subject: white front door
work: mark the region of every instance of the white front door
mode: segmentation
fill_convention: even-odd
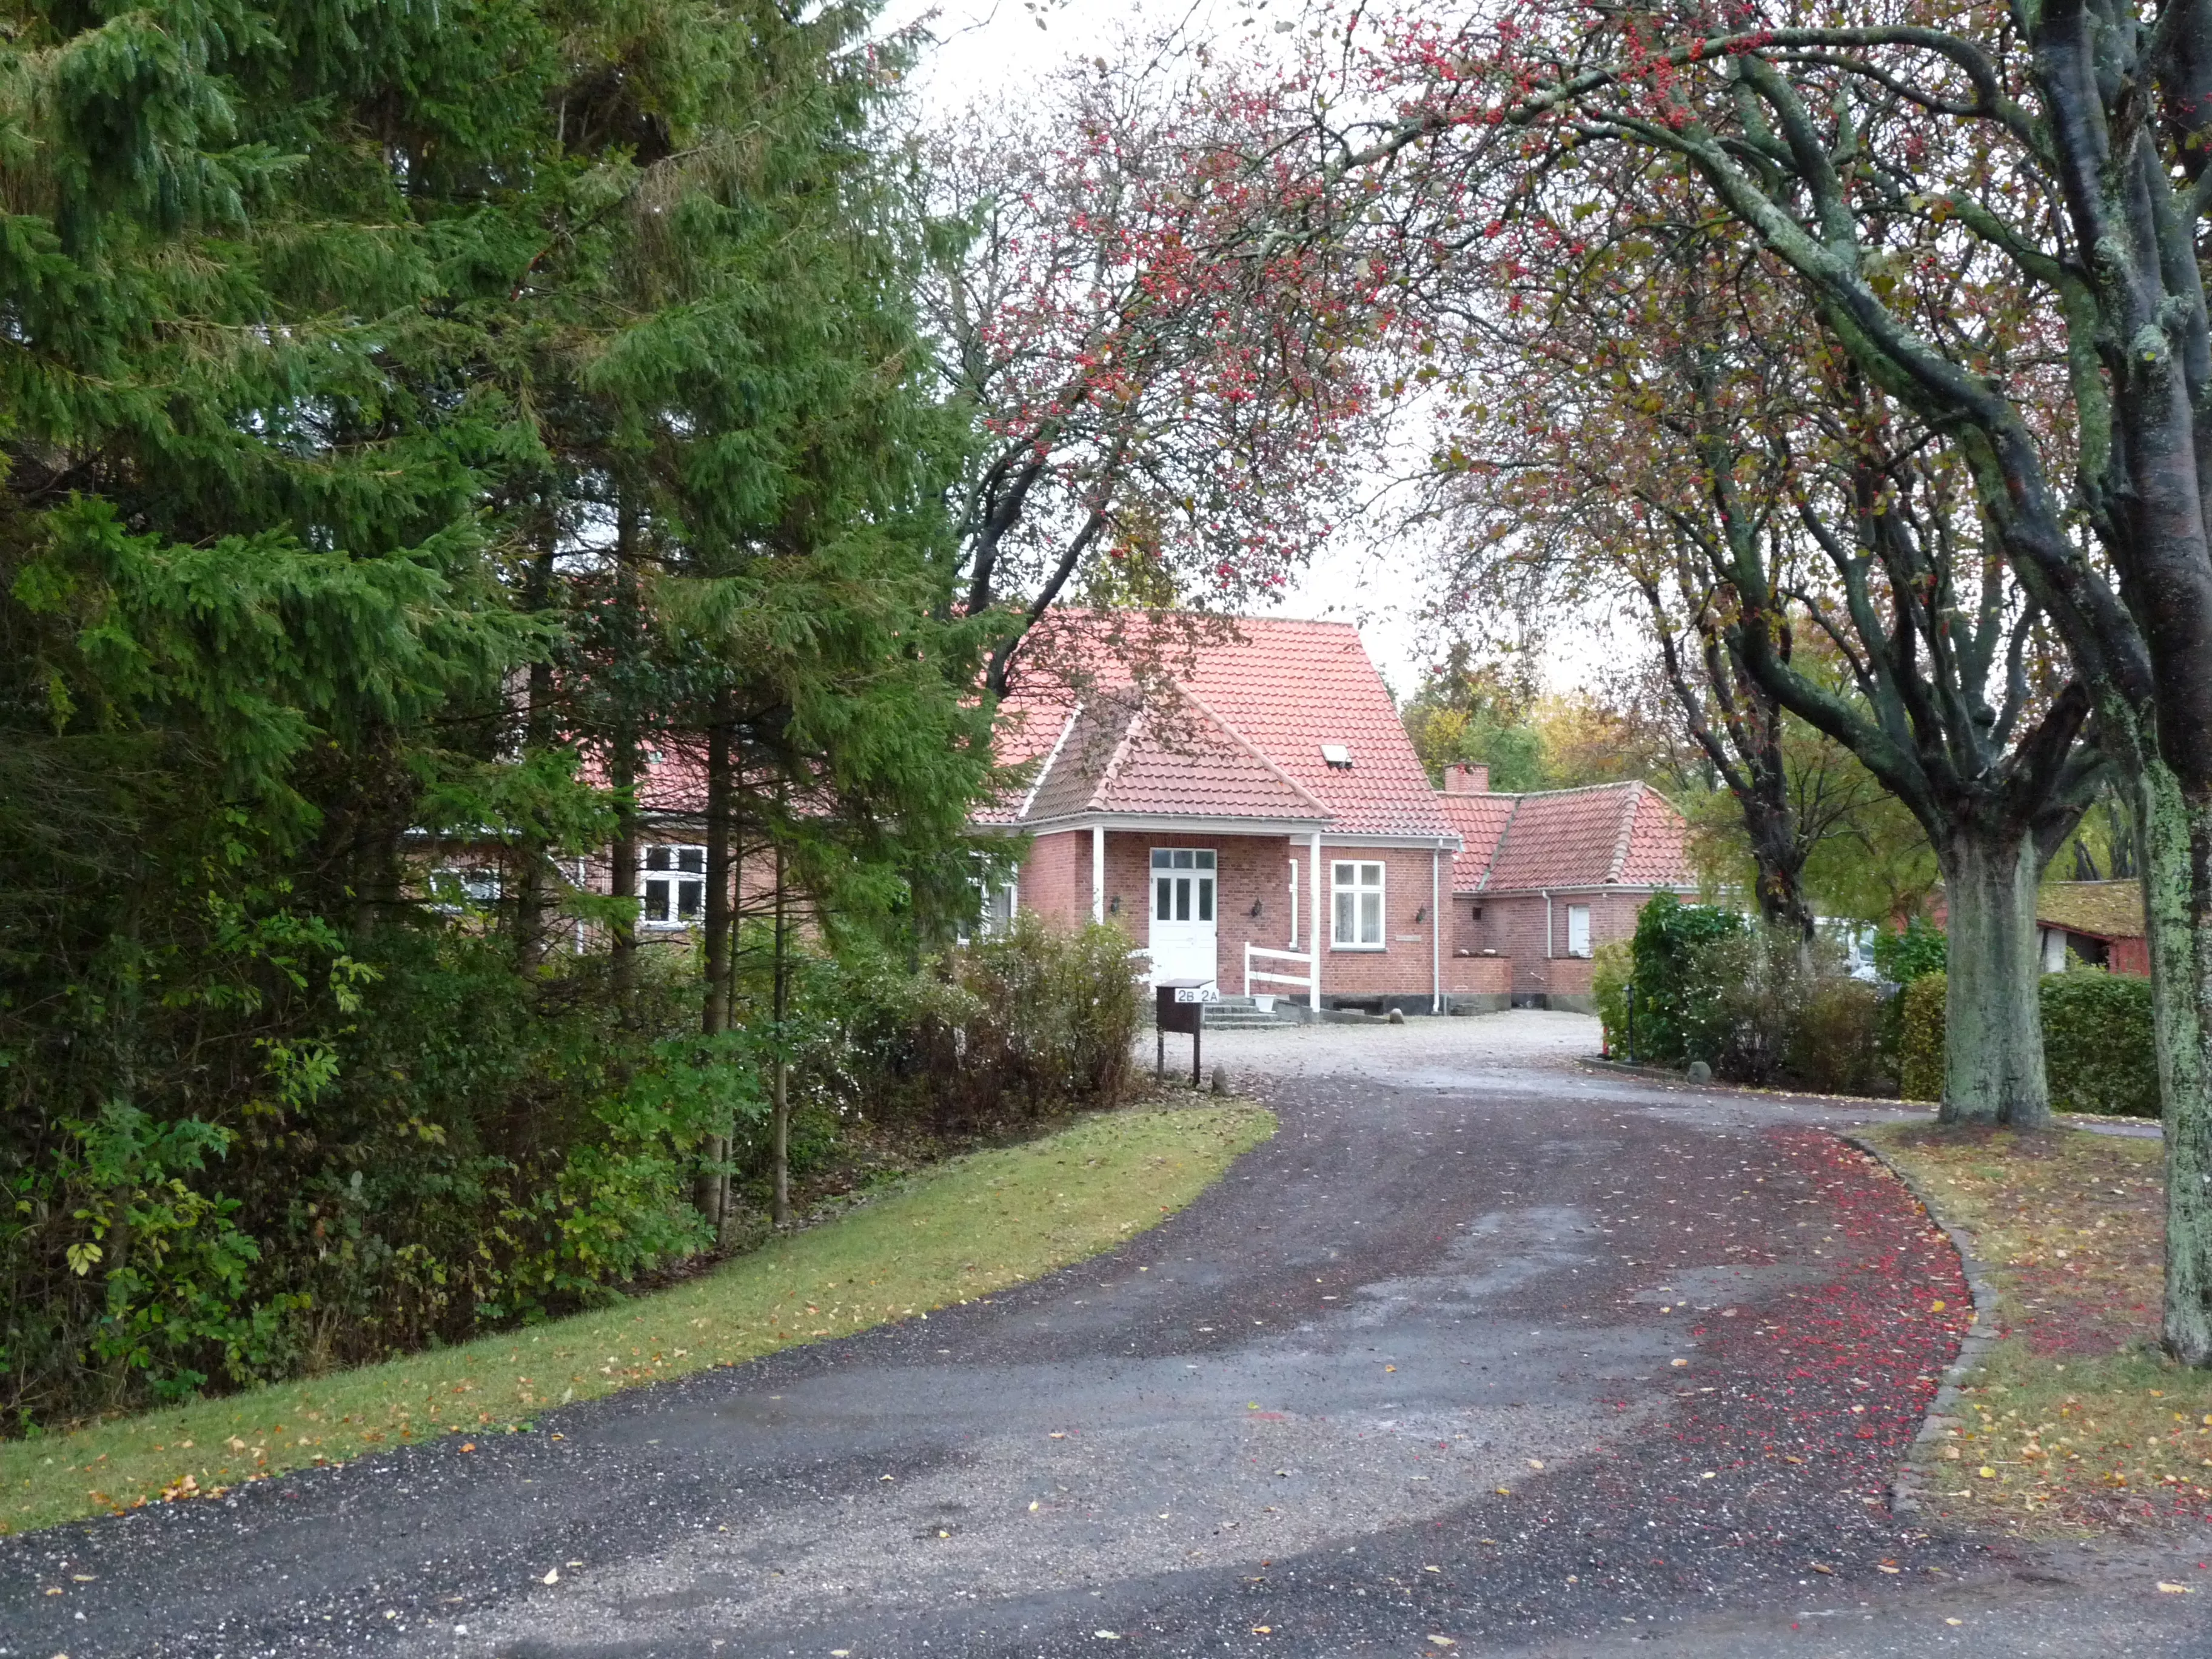
[[[1151,854],[1152,894],[1150,944],[1152,979],[1215,979],[1218,975],[1216,934],[1216,854],[1211,849],[1154,848]]]

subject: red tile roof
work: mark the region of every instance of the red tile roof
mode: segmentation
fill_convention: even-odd
[[[1479,890],[1495,857],[1499,842],[1521,796],[1498,793],[1442,794],[1438,803],[1464,839],[1464,848],[1455,855],[1453,868],[1454,891]]]
[[[1180,708],[1164,718],[1125,691],[1097,697],[1069,716],[1051,759],[1029,799],[1024,820],[1040,823],[1085,812],[1237,817],[1312,821],[1327,816],[1322,805],[1196,699],[1185,695]]]
[[[1435,839],[1455,833],[1407,738],[1389,694],[1352,625],[1273,618],[1237,618],[1224,639],[1194,642],[1186,659],[1170,648],[1158,668],[1176,686],[1142,693],[1144,706],[1123,730],[1127,749],[1109,781],[1092,753],[1096,741],[1073,744],[1068,708],[1077,694],[1054,684],[1018,686],[1006,702],[1002,758],[1025,757],[1049,750],[1065,732],[1071,740],[1050,757],[1020,821],[1036,822],[1079,799],[1079,811],[1324,820],[1339,832]],[[1079,631],[1073,652],[1064,633],[1043,657],[1086,656],[1091,704],[1074,727],[1103,719],[1094,710],[1101,699],[1139,698],[1127,665],[1106,652],[1083,653]],[[1061,630],[1103,629],[1102,619],[1078,615],[1056,620]],[[1350,767],[1332,767],[1323,757],[1324,744],[1340,744],[1350,752]],[[1101,781],[1090,789],[1055,775],[1069,768]]]
[[[1692,884],[1685,850],[1685,821],[1672,803],[1641,781],[1514,796],[1455,795],[1443,799],[1460,819],[1470,848],[1455,861],[1455,890],[1508,891],[1573,886],[1687,886]],[[1490,838],[1495,850],[1479,856],[1470,825],[1490,826],[1480,802],[1509,802],[1510,813]]]

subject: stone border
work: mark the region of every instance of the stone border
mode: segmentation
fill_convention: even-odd
[[[1914,1178],[1893,1162],[1879,1145],[1861,1135],[1838,1131],[1839,1139],[1876,1160],[1905,1186],[1935,1224],[1947,1235],[1960,1256],[1973,1311],[1973,1320],[1951,1365],[1946,1369],[1936,1395],[1911,1448],[1890,1482],[1891,1510],[1900,1516],[1918,1513],[1920,1493],[1931,1477],[1936,1452],[1960,1419],[1958,1412],[1961,1385],[1999,1335],[1994,1287],[1966,1231],[1944,1221]]]

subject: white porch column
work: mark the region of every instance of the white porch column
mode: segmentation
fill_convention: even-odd
[[[1103,923],[1105,917],[1105,830],[1103,825],[1094,825],[1091,833],[1091,918],[1094,922]]]
[[[1312,836],[1310,861],[1310,915],[1309,921],[1310,975],[1310,1004],[1316,1018],[1321,1009],[1322,946],[1323,936],[1333,927],[1327,907],[1327,890],[1323,883],[1322,838],[1318,830]]]
[[[1439,908],[1441,848],[1432,848],[1431,900],[1429,911],[1431,933],[1432,954],[1432,1015],[1443,1013],[1441,989],[1441,946],[1442,914]]]

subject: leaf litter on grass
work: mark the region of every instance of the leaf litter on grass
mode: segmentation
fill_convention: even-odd
[[[1236,1102],[1211,1107],[1098,1114],[1042,1139],[955,1158],[823,1225],[773,1239],[758,1250],[655,1292],[562,1319],[319,1378],[300,1380],[0,1445],[0,1534],[155,1503],[219,1497],[243,1482],[465,1432],[473,1448],[490,1435],[532,1431],[539,1415],[557,1407],[911,1317],[979,1297],[1116,1246],[1183,1207],[1275,1127],[1272,1113]]]
[[[2212,1377],[2175,1364],[2158,1352],[2165,1206],[2162,1141],[2060,1130],[2043,1133],[1899,1124],[1875,1132],[1885,1152],[1911,1174],[1941,1218],[1969,1232],[1996,1292],[1998,1339],[1961,1389],[1960,1419],[1936,1452],[1927,1502],[1936,1514],[2036,1535],[2212,1519]]]

